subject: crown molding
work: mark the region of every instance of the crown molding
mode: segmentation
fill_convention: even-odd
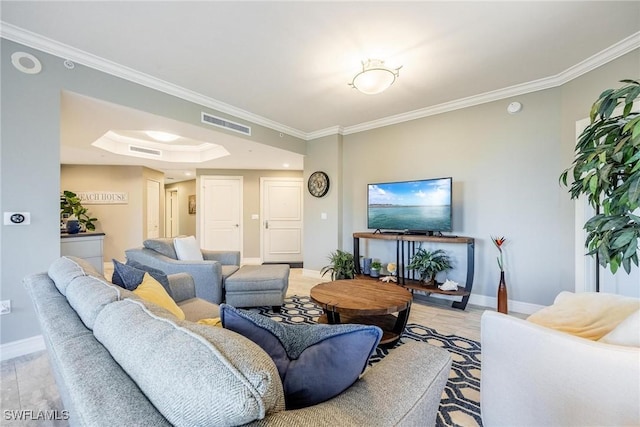
[[[312,140],[320,138],[327,136],[336,135],[344,135],[344,128],[341,126],[334,126],[331,127],[307,133],[307,140]]]
[[[249,112],[140,72],[119,64],[91,54],[4,22],[0,20],[0,37],[7,39],[127,80],[212,109],[307,141],[331,135],[347,135],[457,110],[512,97],[560,86],[619,57],[640,47],[640,31],[630,36],[577,64],[553,76],[420,109],[351,126],[343,127],[339,125],[311,132],[304,132]]]
[[[577,64],[553,76],[465,98],[388,117],[351,126],[345,127],[343,131],[345,135],[361,132],[443,113],[534,92],[560,86],[619,57],[636,49],[640,48],[640,32],[636,32],[630,36]]]
[[[307,139],[307,134],[301,131],[214,99],[138,71],[48,38],[5,22],[0,20],[0,37],[34,48],[61,58],[68,59],[74,62],[159,91],[244,120],[305,140]]]

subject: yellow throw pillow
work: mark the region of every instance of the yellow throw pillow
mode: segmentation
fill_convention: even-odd
[[[222,323],[220,317],[216,317],[218,318],[207,318],[198,320],[198,324],[213,326],[218,327],[222,327]]]
[[[627,317],[640,308],[640,300],[606,293],[577,293],[563,292],[556,299],[553,305],[544,308],[528,317],[528,321],[547,327],[592,340],[598,340],[613,330]]]
[[[153,303],[164,308],[176,316],[179,320],[185,320],[185,315],[181,308],[180,308],[166,291],[160,283],[147,273],[145,273],[142,281],[133,292],[142,299]]]

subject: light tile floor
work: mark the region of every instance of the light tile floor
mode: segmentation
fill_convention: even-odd
[[[50,368],[46,350],[6,361],[0,364],[1,373],[0,394],[0,426],[68,426],[67,422],[58,418],[63,418],[63,406]],[[452,334],[480,341],[480,318],[486,308],[468,305],[466,310],[452,309],[448,301],[429,298],[428,303],[417,299],[412,306],[409,321],[430,327],[444,334]],[[309,295],[310,289],[315,285],[326,280],[314,279],[302,275],[302,269],[291,269],[288,295]],[[22,421],[9,419],[12,411],[32,411],[34,417],[41,411],[58,411],[48,413],[59,420],[42,420]],[[105,271],[105,276],[110,278],[112,271]]]

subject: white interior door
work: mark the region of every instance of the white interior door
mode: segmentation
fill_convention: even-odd
[[[200,194],[197,200],[197,211],[200,218],[200,243],[202,248],[212,250],[230,250],[241,251],[242,233],[242,187],[243,181],[242,177],[229,177],[201,176]]]
[[[147,231],[147,238],[155,238],[159,237],[160,231],[160,182],[152,180],[147,180],[147,207],[146,211]]]
[[[179,215],[178,194],[177,190],[167,190],[165,196],[165,202],[166,206],[165,213],[165,237],[174,237],[179,235]]]
[[[261,178],[261,182],[262,240],[262,256],[263,262],[303,262],[303,182],[301,178]]]

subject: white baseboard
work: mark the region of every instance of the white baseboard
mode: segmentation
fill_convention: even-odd
[[[244,265],[261,265],[262,263],[262,259],[260,258],[243,258],[241,264]]]
[[[545,307],[544,306],[535,304],[512,300],[508,300],[508,308],[509,312],[512,312],[524,314],[532,314]],[[496,310],[497,306],[497,298],[481,295],[471,294],[468,302],[471,304],[489,308]]]
[[[44,339],[42,335],[38,335],[33,337],[3,344],[0,344],[0,361],[8,360],[13,358],[40,351],[46,349]]]

